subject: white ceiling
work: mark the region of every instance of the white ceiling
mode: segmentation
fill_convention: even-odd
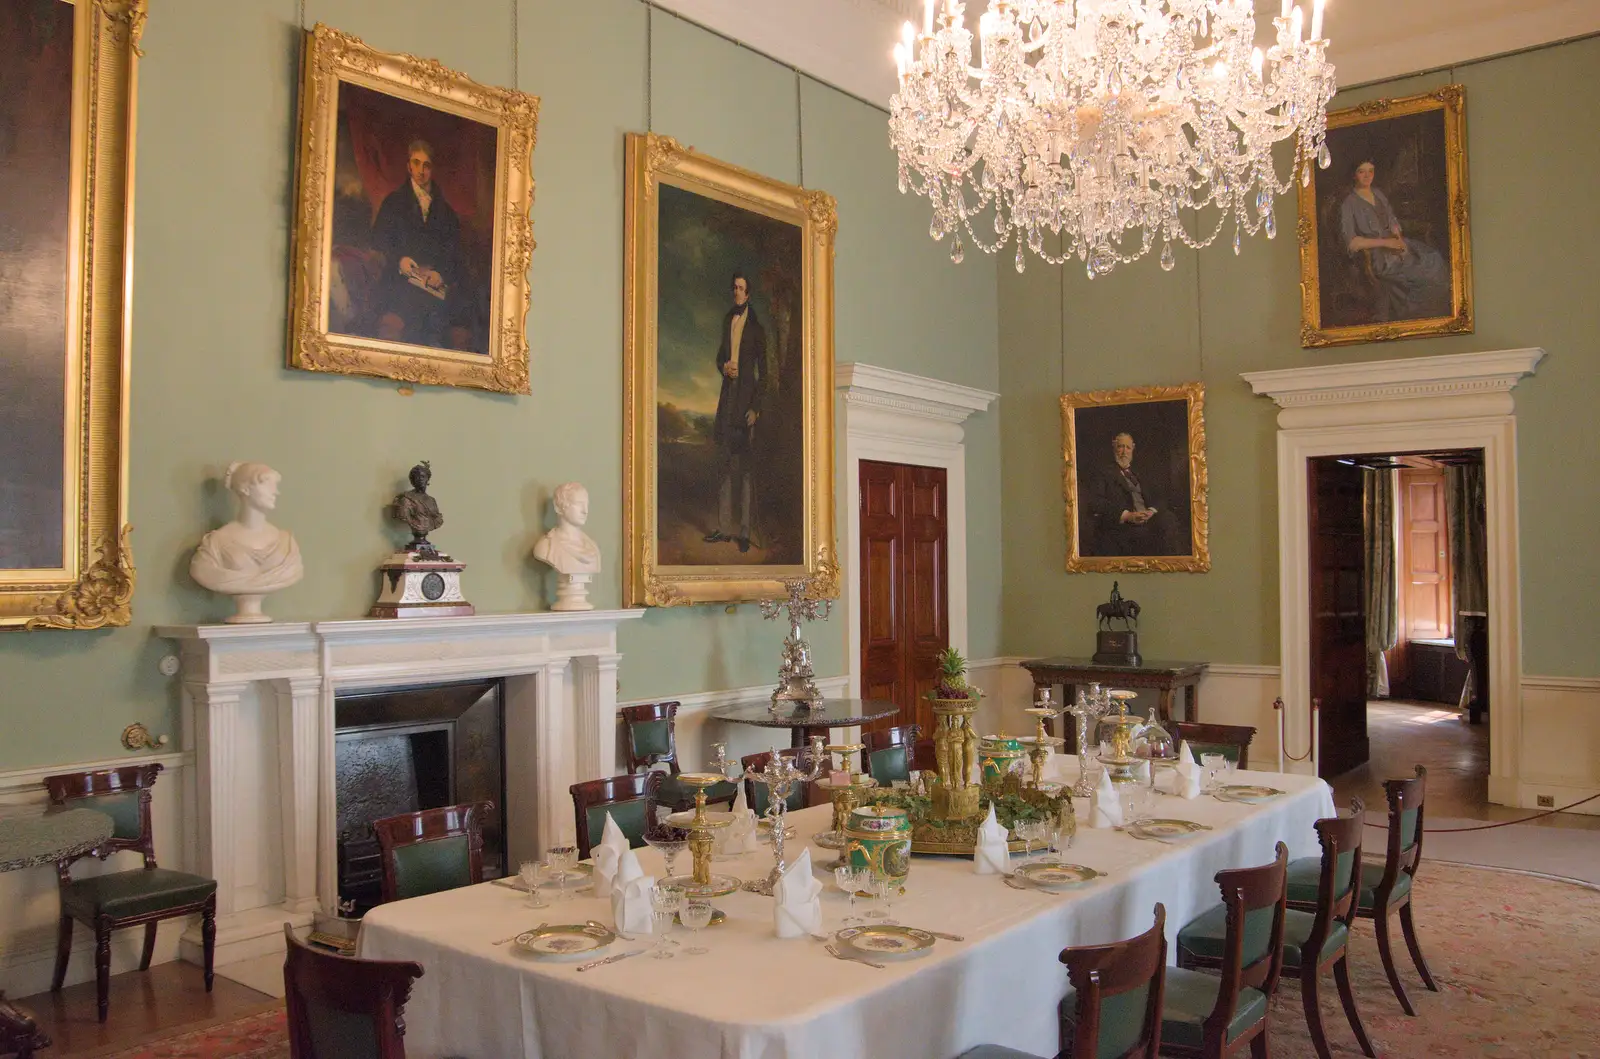
[[[1351,86],[1592,33],[1600,32],[1600,0],[1327,0],[1325,30],[1341,85]],[[896,86],[891,51],[902,23],[909,16],[920,20],[921,0],[650,0],[658,6],[696,21],[875,104],[885,107]],[[1278,0],[1256,0],[1259,26],[1277,12]],[[984,9],[984,0],[968,0],[969,17]]]

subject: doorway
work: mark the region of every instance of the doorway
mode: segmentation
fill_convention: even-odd
[[[900,712],[865,726],[868,732],[914,723],[931,733],[933,718],[924,696],[938,680],[938,654],[949,645],[947,474],[944,468],[863,460],[859,461],[861,696],[895,702]]]
[[[1463,803],[1487,804],[1489,694],[1486,519],[1483,449],[1318,457],[1307,460],[1311,686],[1319,706],[1318,775],[1360,787],[1366,774],[1401,759],[1427,764]],[[1389,776],[1373,774],[1371,787]]]

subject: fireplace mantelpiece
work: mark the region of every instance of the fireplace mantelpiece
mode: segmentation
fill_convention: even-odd
[[[194,748],[197,766],[185,792],[185,842],[193,869],[218,880],[218,963],[247,958],[280,949],[283,920],[308,923],[313,910],[333,911],[337,885],[334,767],[335,692],[487,677],[505,678],[505,743],[509,863],[533,856],[571,833],[568,786],[580,778],[615,775],[616,629],[621,622],[641,617],[642,610],[236,625],[165,626],[155,632],[180,645],[184,748]],[[198,949],[198,930],[184,945]]]

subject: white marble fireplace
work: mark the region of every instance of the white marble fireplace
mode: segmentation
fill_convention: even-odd
[[[197,762],[184,795],[185,845],[193,869],[218,880],[218,964],[277,951],[285,919],[304,924],[316,909],[332,912],[337,898],[334,752],[335,696],[344,692],[482,678],[504,679],[507,852],[510,864],[572,837],[569,785],[580,778],[615,775],[617,626],[643,614],[641,610],[435,618],[158,627],[157,634],[178,643],[183,689],[183,745],[194,750]],[[186,955],[197,954],[199,938],[185,937]]]

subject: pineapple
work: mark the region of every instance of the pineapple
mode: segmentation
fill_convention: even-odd
[[[944,699],[968,699],[977,697],[977,690],[969,685],[965,677],[967,662],[954,648],[945,648],[938,657],[940,672],[939,678],[933,690],[933,697]]]

